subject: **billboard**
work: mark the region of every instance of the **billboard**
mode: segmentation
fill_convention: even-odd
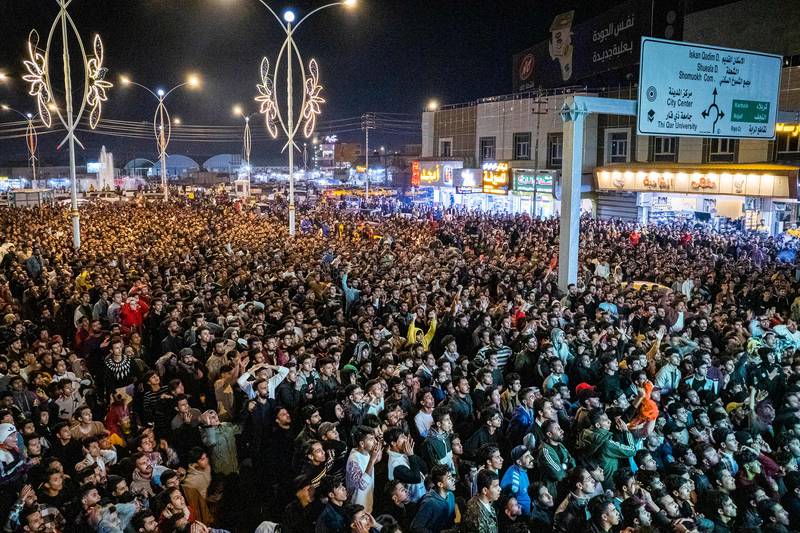
[[[680,0],[629,0],[603,14],[578,24],[579,13],[569,11],[555,16],[548,27],[550,35],[547,40],[517,54],[513,58],[513,87],[515,92],[580,84],[590,78],[627,67],[630,69],[639,62],[639,49],[642,36],[653,35],[674,39],[681,39],[683,19]]]
[[[637,121],[638,134],[646,135],[774,139],[781,70],[783,57],[776,55],[652,38],[643,38],[641,46],[640,76]]]

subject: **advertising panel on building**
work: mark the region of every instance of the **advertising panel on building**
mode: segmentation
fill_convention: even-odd
[[[452,188],[456,186],[455,179],[456,174],[463,166],[463,161],[459,160],[440,160],[438,161],[416,161],[412,162],[412,183],[417,180],[416,186],[425,187],[429,187]]]
[[[507,195],[509,190],[509,164],[506,162],[487,162],[482,165],[483,189],[484,194],[501,195]]]
[[[456,181],[456,190],[458,194],[465,194],[482,193],[482,171],[479,169],[461,169],[458,174],[458,177]]]
[[[513,169],[513,185],[512,189],[515,193],[524,194],[543,193],[548,194],[552,194],[554,190],[555,178],[555,172],[527,170],[528,169]]]
[[[550,35],[549,39],[515,55],[513,61],[513,85],[515,92],[535,89],[575,85],[589,78],[596,78],[600,74],[638,64],[641,37],[647,35],[676,39],[682,38],[682,3],[678,0],[629,0],[620,5],[582,23],[577,23],[582,13],[571,11],[556,15],[549,26]]]

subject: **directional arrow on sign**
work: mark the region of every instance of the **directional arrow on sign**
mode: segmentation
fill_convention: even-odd
[[[716,103],[716,98],[718,94],[716,87],[712,91],[712,102],[707,109],[701,112],[702,118],[708,118],[711,113],[712,108],[715,113],[715,117],[714,121],[712,125],[712,133],[716,132],[716,125],[719,120],[725,116],[724,112],[720,110]]]

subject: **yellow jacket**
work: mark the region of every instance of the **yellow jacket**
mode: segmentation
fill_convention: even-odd
[[[437,325],[437,321],[434,317],[430,323],[427,333],[424,334],[422,341],[423,349],[427,351],[434,337]],[[422,332],[422,329],[417,327],[413,319],[409,324],[407,336],[407,345],[413,345],[416,341],[417,334]]]

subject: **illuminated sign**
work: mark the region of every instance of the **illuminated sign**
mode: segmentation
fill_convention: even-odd
[[[445,165],[443,168],[444,173],[443,176],[443,184],[453,186],[453,167],[449,165]]]
[[[324,138],[325,142],[330,144],[334,144],[338,142],[338,138],[337,135],[329,135]]]
[[[420,168],[420,181],[428,185],[439,182],[440,178],[440,167],[437,163],[437,165],[430,167]]]
[[[462,169],[460,174],[462,187],[467,188],[473,188],[477,187],[477,180],[476,171],[472,169]]]
[[[776,123],[776,132],[781,133],[785,133],[790,134],[797,137],[800,132],[800,124]]]
[[[721,168],[705,169],[698,167],[694,168],[667,170],[660,169],[646,170],[615,170],[599,169],[596,173],[598,189],[634,192],[646,192],[696,194],[710,194],[785,198],[791,196],[788,174],[773,173],[768,169],[740,169],[732,168],[728,170]]]
[[[533,193],[533,191],[551,193],[554,183],[554,175],[551,173],[545,173],[541,172],[536,174],[531,171],[519,170],[514,170],[513,175],[513,189],[515,192],[528,193]]]
[[[412,161],[412,165],[411,184],[412,187],[420,187],[420,161]]]
[[[86,172],[90,174],[97,174],[100,172],[101,166],[99,162],[87,162],[86,168]]]
[[[492,162],[490,163],[484,163],[482,167],[483,171],[483,192],[487,194],[504,195],[508,195],[509,177],[509,166],[507,162]]]
[[[456,187],[456,192],[459,194],[467,194],[478,193],[482,192],[482,189],[478,187],[470,186],[459,186],[461,187]]]
[[[357,165],[355,168],[356,172],[359,173],[364,173],[367,171],[367,167],[365,166]]]

